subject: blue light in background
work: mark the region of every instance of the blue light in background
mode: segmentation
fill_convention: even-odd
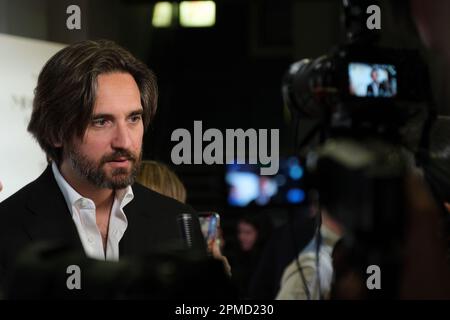
[[[305,192],[301,189],[295,188],[293,188],[289,190],[286,195],[288,202],[293,203],[300,203],[304,201],[305,199]]]
[[[303,169],[298,165],[292,165],[294,166],[290,167],[289,172],[290,177],[294,180],[298,180],[302,178],[303,174]]]
[[[227,173],[226,177],[226,181],[231,189],[228,197],[228,201],[230,205],[243,207],[248,205],[252,201],[258,197],[259,193],[259,180],[258,176],[252,173],[248,172],[241,172],[235,171]]]

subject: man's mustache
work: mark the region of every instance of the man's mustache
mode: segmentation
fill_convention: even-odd
[[[127,150],[118,150],[108,155],[103,156],[101,160],[101,164],[107,163],[108,162],[115,161],[121,158],[125,158],[127,160],[131,161],[136,162],[137,157],[131,152]]]

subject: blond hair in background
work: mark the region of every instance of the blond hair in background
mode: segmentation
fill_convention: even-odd
[[[162,163],[150,160],[144,160],[142,162],[140,171],[137,178],[137,182],[138,182],[150,189],[184,203],[186,202],[186,190],[183,184],[174,172],[169,167]]]

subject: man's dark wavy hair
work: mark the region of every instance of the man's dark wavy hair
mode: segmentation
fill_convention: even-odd
[[[33,103],[33,108],[28,130],[36,139],[49,158],[59,164],[62,159],[62,149],[54,145],[69,143],[74,136],[82,138],[91,119],[95,102],[97,85],[97,77],[102,74],[117,72],[126,72],[133,76],[139,89],[143,111],[144,128],[147,128],[156,111],[158,94],[156,78],[152,71],[142,62],[137,59],[129,52],[112,41],[104,40],[88,40],[69,45],[55,54],[45,65],[39,75]]]

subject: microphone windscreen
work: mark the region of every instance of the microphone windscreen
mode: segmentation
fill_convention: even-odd
[[[192,215],[188,213],[183,213],[178,216],[177,219],[181,233],[181,236],[185,245],[188,249],[192,247],[193,239],[193,230],[192,219]]]

